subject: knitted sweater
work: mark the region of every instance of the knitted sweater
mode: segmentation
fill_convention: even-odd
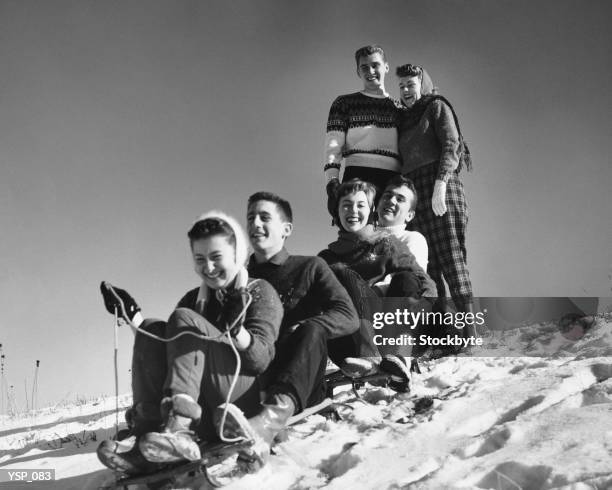
[[[421,167],[432,163],[439,162],[439,167],[437,179],[447,182],[450,176],[458,167],[460,142],[452,111],[448,105],[439,99],[429,102],[417,124],[407,124],[411,117],[411,111],[418,111],[417,103],[413,108],[403,110],[400,117],[399,130],[399,150],[403,164],[402,173],[407,173]]]
[[[248,265],[249,275],[267,280],[277,291],[284,307],[284,315],[281,327],[281,338],[286,329],[296,324],[310,324],[319,326],[327,331],[329,339],[344,336],[354,332],[359,328],[357,313],[348,294],[324,261],[317,257],[291,255],[283,248],[280,252],[264,263],[257,263],[252,255]]]
[[[340,232],[338,240],[328,245],[327,249],[323,250],[319,254],[329,265],[344,266],[349,268],[356,272],[371,286],[380,281],[388,274],[404,271],[412,272],[421,281],[421,295],[431,297],[435,297],[437,293],[435,284],[427,274],[417,263],[413,255],[402,251],[403,245],[398,242],[397,238],[387,233],[376,232],[365,240],[353,233]]]
[[[333,178],[338,178],[342,159],[345,158],[345,166],[356,166],[376,168],[398,172],[402,169],[399,159],[397,133],[399,102],[389,97],[378,97],[358,92],[340,96],[332,103],[328,117],[325,144],[325,163],[324,170],[327,181]]]
[[[239,352],[242,360],[243,371],[259,374],[265,371],[274,357],[275,353],[275,343],[278,337],[283,311],[278,295],[272,286],[264,280],[249,280],[247,288],[253,299],[246,312],[243,325],[251,335],[252,341],[246,350]],[[222,306],[215,294],[210,294],[206,301],[203,312],[197,305],[200,288],[196,288],[186,293],[178,303],[177,308],[188,308],[201,314],[210,322],[222,332],[226,322],[222,310]]]

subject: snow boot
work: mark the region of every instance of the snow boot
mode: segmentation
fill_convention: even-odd
[[[371,359],[366,358],[346,357],[340,368],[343,374],[348,377],[354,379],[378,373],[378,366]]]
[[[159,470],[159,465],[148,462],[140,452],[138,445],[138,437],[143,434],[159,428],[161,420],[158,405],[154,409],[150,404],[140,403],[126,410],[126,419],[129,429],[120,430],[116,440],[104,440],[97,448],[98,459],[106,466],[115,471],[131,475],[150,473]]]
[[[130,475],[138,475],[152,473],[159,470],[162,467],[158,464],[147,461],[141,453],[138,446],[137,436],[132,435],[125,439],[120,441],[108,440],[103,441],[97,448],[97,456],[101,463],[114,471]]]
[[[185,460],[194,461],[199,460],[201,456],[195,433],[191,429],[199,424],[202,412],[201,407],[187,394],[178,394],[171,397],[164,398],[161,403],[162,418],[164,422],[162,432],[151,432],[146,434],[139,439],[139,449],[147,461],[154,463],[172,463]]]
[[[410,373],[411,369],[405,359],[397,355],[391,354],[384,356],[379,366],[381,371],[385,372],[391,375],[388,384],[390,388],[399,393],[406,393],[410,391]]]
[[[275,437],[286,425],[290,417],[294,414],[296,407],[293,397],[284,393],[271,394],[259,414],[247,420],[242,411],[236,406],[232,404],[222,404],[216,410],[214,418],[217,429],[222,431],[223,438],[241,438],[247,441],[252,441],[252,445],[242,451],[239,456],[242,461],[247,463],[247,471],[255,472],[265,465],[269,457],[271,447]],[[226,411],[225,420],[222,418]]]

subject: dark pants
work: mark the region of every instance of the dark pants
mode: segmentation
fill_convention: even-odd
[[[173,312],[167,323],[159,320],[145,320],[141,328],[164,338],[170,338],[182,332],[191,331],[211,337],[211,340],[202,340],[190,335],[184,335],[168,343],[153,339],[141,333],[137,333],[134,344],[132,363],[132,380],[133,402],[136,411],[160,417],[159,411],[160,403],[163,397],[178,394],[187,394],[199,403],[203,410],[201,434],[210,434],[213,410],[220,404],[225,402],[234,377],[237,358],[224,338],[213,340],[220,334],[219,330],[201,315],[187,308],[179,308]],[[257,376],[241,372],[236,379],[236,384],[230,401],[243,410],[247,416],[254,415],[260,408],[259,384]]]
[[[327,359],[327,333],[319,326],[305,324],[298,327],[295,331],[280,338],[276,345],[276,355],[264,377],[267,383],[266,393],[270,396],[276,393],[285,393],[291,395],[296,405],[296,413],[323,400],[325,396],[325,383],[324,379]]]
[[[346,357],[379,357],[380,353],[373,341],[374,331],[372,323],[374,313],[382,310],[381,298],[359,274],[346,266],[336,266],[332,265],[331,268],[347,291],[353,302],[358,313],[360,324],[359,330],[353,334],[328,341],[329,358],[339,366]],[[409,271],[401,271],[394,274],[385,297],[396,297],[405,298],[409,297],[418,298],[421,287],[419,279]]]
[[[377,187],[377,199],[386,186],[387,182],[399,173],[388,170],[369,167],[347,166],[344,171],[342,182],[345,182],[351,179],[356,178],[371,183]]]

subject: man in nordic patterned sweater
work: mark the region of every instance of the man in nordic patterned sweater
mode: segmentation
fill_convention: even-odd
[[[357,73],[363,84],[363,91],[340,96],[332,103],[327,123],[325,143],[325,164],[324,169],[328,199],[328,209],[332,215],[335,208],[335,191],[340,182],[339,176],[343,158],[345,167],[342,182],[357,178],[374,184],[380,192],[384,187],[387,181],[401,172],[401,165],[398,149],[398,140],[397,125],[400,103],[389,96],[385,88],[385,77],[389,69],[383,49],[377,45],[369,45],[357,50],[355,54]]]

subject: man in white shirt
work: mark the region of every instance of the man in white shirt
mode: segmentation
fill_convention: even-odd
[[[417,200],[415,188],[411,180],[401,175],[396,175],[389,180],[381,196],[377,207],[379,230],[385,230],[399,239],[402,243],[406,244],[408,249],[414,256],[418,264],[426,271],[428,262],[428,246],[425,238],[420,232],[406,230],[406,225],[414,218]]]

